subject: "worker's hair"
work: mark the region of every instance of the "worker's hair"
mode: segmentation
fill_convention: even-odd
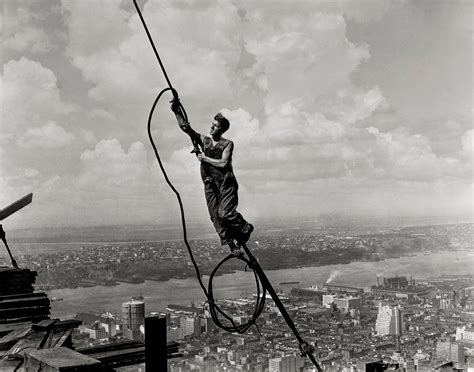
[[[225,118],[220,112],[215,115],[214,120],[218,121],[221,125],[222,132],[224,132],[228,130],[230,126],[230,124],[227,118]]]

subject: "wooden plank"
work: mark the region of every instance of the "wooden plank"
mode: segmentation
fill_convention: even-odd
[[[38,307],[50,307],[50,302],[48,298],[31,298],[33,299],[26,298],[15,300],[0,301],[0,312],[4,310],[19,308]]]
[[[16,319],[31,316],[45,315],[49,315],[50,311],[49,306],[30,306],[32,307],[13,308],[0,310],[0,321],[3,319]]]
[[[16,294],[4,295],[0,296],[0,301],[15,300],[26,298],[48,298],[46,293],[42,292],[36,292],[34,293],[28,293]]]
[[[21,326],[5,335],[4,337],[0,338],[0,350],[6,350],[10,349],[13,345],[21,339],[27,336],[31,330],[31,325],[30,325],[24,324],[26,325]]]
[[[49,317],[49,314],[46,313],[42,314],[34,313],[36,314],[30,314],[20,317],[11,318],[5,319],[1,319],[0,317],[0,323],[7,324],[14,324],[26,321],[30,321],[35,322],[50,318]]]
[[[27,321],[25,322],[21,322],[2,324],[0,322],[0,337],[3,337],[14,331],[19,328],[26,326],[30,326],[32,324],[31,321]]]
[[[48,332],[45,331],[41,332],[35,332],[31,333],[25,337],[15,343],[15,345],[10,348],[6,354],[8,355],[13,354],[17,354],[23,355],[27,350],[34,349],[38,349],[44,338],[47,336]]]
[[[16,369],[19,367],[23,364],[23,361],[21,360],[14,360],[4,359],[0,359],[0,371],[6,371],[10,372],[17,371],[24,371],[24,369]]]
[[[25,358],[25,366],[26,370],[37,371],[43,370],[52,371],[99,371],[100,361],[94,359],[67,348],[54,348],[56,349],[33,350],[29,350]]]
[[[32,325],[32,329],[36,331],[47,330],[52,328],[53,326],[57,321],[56,319],[46,319]]]
[[[80,321],[70,320],[61,321],[56,319],[47,319],[33,325],[31,322],[21,323],[15,323],[10,325],[10,330],[8,334],[0,338],[0,350],[8,350],[17,342],[21,339],[27,337],[28,335],[37,331],[46,331],[49,326],[53,333],[51,347],[60,347],[71,343],[71,336],[74,329],[78,327],[81,323]],[[1,326],[5,329],[9,329],[4,325]]]
[[[64,331],[59,339],[56,341],[55,342],[53,347],[57,348],[60,347],[65,346],[69,343],[68,338],[70,338],[72,334],[73,330],[74,329],[70,329],[65,331]]]
[[[54,328],[55,331],[64,330],[75,328],[79,327],[82,323],[83,322],[78,320],[72,319],[69,319],[65,320],[59,320],[55,323]]]

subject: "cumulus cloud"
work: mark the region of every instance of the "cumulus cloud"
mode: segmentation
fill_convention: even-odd
[[[62,127],[51,121],[44,125],[45,126],[31,128],[27,129],[25,133],[20,135],[18,139],[18,145],[24,148],[39,148],[50,149],[63,147],[69,145],[74,139],[74,135],[68,132]]]
[[[73,189],[75,197],[73,204],[79,206],[82,216],[77,217],[82,220],[88,217],[89,223],[103,219],[107,223],[113,223],[118,220],[124,223],[150,223],[157,219],[169,221],[178,216],[179,211],[176,207],[175,200],[165,184],[162,175],[157,171],[155,162],[151,165],[147,160],[145,146],[140,142],[133,142],[127,149],[116,139],[100,140],[93,149],[88,149],[83,152],[80,158],[83,168],[80,174],[67,181],[68,189]],[[161,216],[163,210],[172,212]],[[173,174],[173,168],[169,172]],[[60,187],[64,189],[64,185]]]
[[[116,119],[114,115],[108,111],[103,109],[93,109],[90,114],[95,119],[110,121]]]
[[[29,127],[37,125],[42,125],[53,117],[70,113],[75,110],[75,106],[62,100],[57,84],[57,79],[54,73],[49,69],[44,67],[38,62],[23,57],[19,60],[10,60],[5,64],[2,77],[4,121],[8,124],[7,133],[16,132],[20,132]]]
[[[139,142],[132,143],[127,151],[124,151],[118,140],[114,139],[104,140],[99,141],[93,150],[85,150],[82,154],[80,158],[84,166],[84,172],[81,177],[81,183],[96,187],[113,186],[123,186],[133,183],[138,182],[140,178],[146,171],[146,154],[143,144]]]
[[[45,31],[39,28],[30,27],[22,30],[4,39],[2,44],[4,48],[7,48],[19,52],[26,51],[34,53],[46,53],[50,51],[53,47],[48,35],[47,35]]]
[[[255,55],[257,70],[263,70],[268,88],[267,101],[267,112],[271,110],[290,99],[306,97],[310,100],[335,95],[339,90],[351,87],[349,76],[360,64],[371,55],[366,45],[355,45],[349,42],[345,36],[346,26],[344,18],[339,14],[330,14],[310,10],[305,13],[290,13],[283,16],[276,14],[275,16],[263,14],[258,12],[248,15],[248,22],[246,40],[247,51]],[[260,17],[266,17],[270,18],[264,26],[259,25]]]
[[[35,190],[39,183],[38,178],[40,171],[35,168],[16,168],[15,170],[8,173],[3,172],[0,175],[0,207],[2,208],[10,204],[21,197]]]
[[[242,108],[239,108],[235,110],[224,109],[220,112],[227,118],[228,118],[231,124],[231,129],[232,137],[235,142],[239,142],[244,143],[253,140],[258,141],[258,138],[261,133],[260,130],[260,124],[258,119],[252,117],[251,114]]]
[[[40,178],[48,177],[59,172],[70,172],[77,168],[74,163],[69,163],[73,158],[76,147],[80,145],[76,141],[76,129],[72,123],[72,116],[78,111],[78,107],[65,99],[61,93],[55,73],[38,62],[22,57],[18,60],[11,59],[3,65],[3,73],[1,77],[2,95],[2,144],[7,154],[5,161],[2,165],[2,172],[8,174],[16,168],[32,167],[40,170]],[[54,159],[59,153],[50,149],[61,149],[61,155]],[[25,151],[27,147],[36,151]],[[39,159],[44,160],[39,164]]]
[[[375,137],[377,145],[374,154],[374,166],[380,171],[380,175],[401,179],[414,180],[433,180],[437,179],[443,175],[452,175],[459,171],[459,162],[457,159],[445,157],[439,157],[434,154],[427,138],[418,134],[410,135],[405,128],[400,128],[391,132],[383,133],[372,127],[366,130]]]
[[[344,134],[345,129],[341,123],[328,120],[323,114],[307,112],[301,101],[295,100],[287,102],[271,112],[263,129],[263,135],[272,142],[272,145],[278,145],[289,146],[303,144],[316,145],[320,143],[334,143],[341,139]]]
[[[81,135],[84,141],[89,145],[91,145],[97,143],[97,139],[95,135],[92,131],[83,129],[82,131],[81,129]]]
[[[403,6],[403,1],[363,0],[361,5],[350,0],[337,0],[329,2],[302,1],[297,3],[268,1],[251,2],[149,0],[143,3],[143,12],[173,84],[178,90],[195,129],[206,134],[213,115],[220,110],[231,120],[231,128],[225,136],[235,141],[234,166],[241,188],[241,207],[253,213],[315,213],[338,210],[391,212],[399,205],[397,212],[446,208],[450,204],[461,210],[449,189],[466,196],[467,163],[472,164],[472,129],[459,136],[467,128],[460,125],[451,141],[463,144],[457,154],[443,152],[433,146],[433,137],[399,122],[391,93],[382,79],[362,82],[354,78],[376,54],[377,43],[352,42],[348,34],[355,23],[377,22],[395,7]],[[10,189],[22,182],[38,189],[44,202],[53,201],[56,194],[69,202],[70,208],[90,217],[94,212],[108,218],[139,208],[148,216],[153,216],[147,198],[157,197],[165,215],[173,205],[164,189],[164,181],[149,146],[145,146],[145,127],[149,104],[166,84],[133,5],[124,1],[61,0],[60,7],[67,33],[67,44],[63,52],[72,65],[64,69],[78,80],[74,94],[59,87],[63,71],[25,57],[5,63],[2,78],[5,129],[0,133],[3,150],[12,159],[26,152],[11,150],[15,145],[43,150],[74,143],[76,153],[67,155],[73,167],[55,172],[52,167],[31,165],[22,157],[20,169],[39,169],[3,181]],[[183,193],[183,198],[196,210],[204,210],[198,162],[190,153],[189,139],[177,129],[166,98],[155,112],[153,128],[167,172]],[[46,28],[45,12],[34,12],[21,1],[17,15],[25,27],[13,27],[4,41],[18,53],[28,48],[39,53],[51,47],[52,30]],[[67,97],[83,106],[80,113]],[[380,124],[381,116],[390,122]]]
[[[42,54],[50,52],[58,46],[54,44],[60,39],[60,30],[51,24],[55,22],[48,22],[48,17],[55,13],[54,8],[54,1],[50,0],[42,0],[41,4],[35,1],[26,1],[20,0],[13,2],[4,2],[3,7],[6,17],[2,17],[3,22],[2,26],[2,46],[4,51],[8,53],[12,51],[30,54]]]
[[[404,0],[382,0],[376,1],[368,0],[364,0],[356,2],[351,0],[336,0],[333,5],[343,12],[345,16],[358,22],[363,23],[376,21],[381,19],[392,6],[398,3],[403,3]]]
[[[388,103],[386,99],[378,86],[376,86],[366,91],[362,91],[358,89],[352,89],[352,91],[344,90],[339,91],[337,95],[337,99],[334,100],[334,105],[330,114],[338,116],[339,120],[344,123],[351,125],[371,117],[376,112],[379,110],[383,110],[388,108]]]
[[[364,161],[362,153],[347,141],[350,131],[340,123],[329,120],[322,114],[306,112],[302,100],[295,100],[286,103],[268,117],[264,125],[241,108],[237,110],[222,110],[223,114],[227,116],[231,122],[230,137],[236,141],[234,163],[239,173],[250,174],[261,182],[263,179],[272,180],[290,180],[299,181],[311,179],[341,176],[349,172],[358,163]]]
[[[120,7],[120,2],[110,0],[98,2],[90,0],[82,1],[66,0],[62,0],[61,3],[64,15],[67,21],[69,29],[69,41],[68,50],[71,55],[83,55],[87,56],[117,47],[128,33],[127,29],[123,27],[130,15]]]
[[[342,90],[347,92],[346,102],[350,98],[353,88],[349,76],[370,54],[367,45],[354,45],[347,40],[345,19],[333,10],[323,13],[309,3],[303,6],[308,8],[308,12],[296,11],[286,6],[283,14],[267,11],[271,3],[242,5],[238,8],[230,2],[210,2],[196,6],[191,3],[185,5],[174,2],[150,1],[145,4],[143,12],[174,84],[184,96],[192,97],[185,100],[187,107],[200,121],[217,107],[228,107],[229,103],[237,99],[248,103],[250,111],[269,113],[287,101],[304,97],[310,105],[325,98],[336,97]],[[69,32],[72,37],[67,51],[86,79],[95,85],[89,91],[90,98],[117,104],[116,111],[120,112],[124,100],[134,102],[145,99],[155,93],[159,86],[165,85],[137,15],[124,12],[117,2],[104,6],[95,2],[81,2],[65,1]],[[378,103],[376,95],[381,93],[376,89],[358,93],[368,100],[359,103],[369,109]],[[103,17],[109,20],[108,26],[121,29],[118,33],[104,32],[99,26],[90,28],[84,23],[103,24]],[[199,19],[208,19],[206,29],[201,28]],[[361,112],[352,114],[355,118],[367,116],[361,107]],[[97,22],[91,22],[90,16],[100,18]],[[122,27],[128,20],[128,28]],[[150,20],[160,19],[159,23]]]
[[[86,79],[94,83],[94,87],[89,92],[91,98],[99,100],[117,101],[143,99],[156,91],[158,84],[162,84],[162,77],[137,15],[124,12],[118,2],[99,3],[91,1],[82,2],[64,1],[63,5],[67,12],[68,27],[71,38],[68,51],[74,63],[82,72]],[[234,36],[230,32],[238,16],[235,8],[230,4],[183,8],[173,2],[151,2],[146,3],[143,11],[149,22],[150,32],[155,35],[160,44],[160,50],[165,52],[164,61],[179,61],[179,66],[184,66],[172,76],[176,86],[184,87],[191,92],[212,92],[218,85],[222,86],[220,94],[230,89],[226,75],[227,61],[233,59],[236,66],[240,47],[233,42]],[[200,19],[207,19],[209,28],[225,28],[225,32],[206,32],[196,25]],[[173,64],[168,64],[169,69],[174,72]],[[128,22],[129,28],[122,27]],[[179,27],[184,22],[187,27]],[[161,19],[153,23],[152,19]],[[205,70],[213,72],[205,74]],[[149,78],[156,75],[156,79]],[[226,18],[226,22],[221,21]]]

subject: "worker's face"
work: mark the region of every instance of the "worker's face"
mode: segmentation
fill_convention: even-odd
[[[210,131],[210,135],[213,135],[222,134],[222,130],[221,125],[218,121],[214,120],[211,124]]]

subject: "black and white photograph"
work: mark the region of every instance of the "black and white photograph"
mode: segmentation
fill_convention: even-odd
[[[2,69],[0,76],[0,372],[72,371],[85,372],[253,372],[474,371],[474,336],[473,29],[474,1],[465,0],[0,0]]]

